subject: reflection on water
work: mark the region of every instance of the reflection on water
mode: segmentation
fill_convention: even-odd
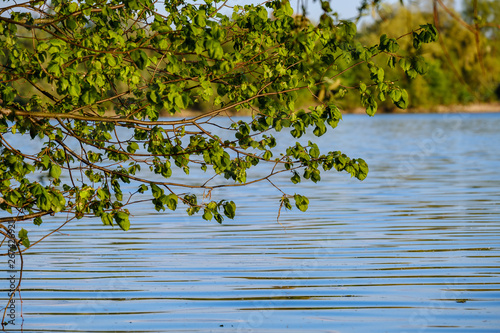
[[[105,229],[99,220],[79,220],[25,254],[23,297],[24,332],[312,332],[467,332],[498,332],[500,328],[500,171],[500,114],[484,115],[381,115],[372,119],[362,116],[346,116],[340,127],[322,138],[323,149],[341,149],[352,157],[363,157],[370,165],[370,176],[362,183],[343,174],[326,175],[320,184],[301,183],[302,189],[287,186],[289,194],[298,191],[311,197],[309,213],[282,213],[280,220],[286,230],[276,222],[278,195],[275,189],[261,185],[230,190],[238,206],[238,217],[222,225],[169,212],[160,214],[148,207],[137,207],[130,232]],[[14,331],[22,329],[18,318]],[[275,181],[284,185],[285,177]],[[49,230],[50,222],[41,226]],[[0,297],[4,302],[6,291]]]

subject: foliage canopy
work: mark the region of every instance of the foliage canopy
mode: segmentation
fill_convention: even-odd
[[[338,125],[342,115],[335,102],[349,89],[357,90],[368,115],[374,115],[380,100],[390,99],[397,107],[406,108],[409,95],[372,60],[382,57],[389,66],[412,75],[424,74],[426,66],[422,56],[403,56],[399,54],[399,39],[382,35],[375,45],[364,46],[355,41],[356,24],[346,21],[336,21],[329,6],[324,6],[325,13],[317,25],[295,14],[287,1],[268,1],[261,5],[234,6],[227,16],[228,3],[215,0],[192,4],[181,0],[165,1],[163,8],[151,0],[73,1],[55,0],[51,2],[35,1],[0,8],[0,91],[1,101],[0,134],[0,209],[7,214],[0,222],[33,220],[35,225],[41,224],[45,215],[66,215],[66,222],[86,216],[99,216],[105,226],[117,224],[123,231],[130,228],[129,205],[148,200],[159,211],[184,207],[189,215],[201,213],[204,219],[222,222],[223,217],[234,218],[237,206],[230,200],[212,201],[209,194],[216,188],[267,182],[276,174],[288,173],[293,184],[305,179],[318,183],[324,171],[344,171],[361,180],[367,176],[369,166],[361,159],[350,158],[339,151],[320,152],[316,143],[309,141],[307,145],[294,141],[310,129],[318,137]],[[427,23],[401,37],[411,38],[413,47],[436,40],[437,30]],[[297,110],[295,102],[300,91],[313,95],[326,91],[331,97],[305,110]],[[360,66],[370,73],[370,79],[350,87],[338,82],[347,71]],[[307,209],[309,199],[299,194],[282,194],[278,207]],[[189,174],[194,167],[205,171],[208,179],[199,183],[176,181],[176,173]],[[181,118],[181,111],[196,108],[201,102],[210,105],[209,111]],[[217,115],[252,111],[252,117],[227,121]],[[258,165],[267,171],[266,176],[248,179],[248,171]],[[278,143],[273,131],[289,132],[289,140]],[[18,236],[26,247],[30,246],[27,232],[23,228]],[[136,190],[124,194],[123,184]],[[164,113],[178,118],[160,118]],[[287,145],[281,152],[274,147]]]

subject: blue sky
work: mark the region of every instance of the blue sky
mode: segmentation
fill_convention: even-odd
[[[357,8],[360,4],[362,0],[331,0],[331,5],[333,10],[339,12],[339,19],[349,19],[355,17],[357,13]],[[314,4],[312,0],[290,0],[290,3],[295,12],[299,8],[297,4],[299,2],[301,3],[306,2],[308,7],[308,13],[310,18],[314,20],[318,20],[320,15],[322,14],[320,2],[322,0],[317,0]],[[259,4],[264,2],[266,0],[230,0],[227,5],[232,5]],[[11,0],[6,0],[2,6],[6,6],[14,4],[15,2]],[[205,1],[193,0],[197,3],[202,3]]]
[[[357,16],[357,10],[362,0],[330,0],[332,9],[339,14],[339,19],[351,19]],[[290,3],[294,11],[300,10],[298,3],[307,2],[308,17],[314,21],[319,21],[319,16],[323,13],[321,9],[320,0],[313,3],[313,0],[290,0]],[[254,4],[262,4],[266,0],[230,0],[227,4],[231,6],[237,5]],[[4,1],[4,6],[15,3],[11,0]],[[190,0],[196,3],[204,3],[204,0]],[[224,11],[226,15],[230,15],[230,8]],[[387,0],[387,3],[395,2],[397,0]]]
[[[331,0],[331,6],[333,10],[338,12],[340,19],[347,19],[355,17],[357,14],[357,8],[360,4],[362,0]],[[312,0],[307,1],[309,17],[314,20],[317,20],[322,13],[321,9],[320,0],[317,0],[314,4]],[[258,4],[264,2],[264,0],[241,0],[237,1],[229,1],[228,4],[232,5],[236,4],[240,5],[251,4]],[[297,4],[300,0],[290,0],[290,3],[295,12],[299,8]],[[305,2],[303,0],[299,2],[301,3]]]
[[[357,13],[357,9],[362,1],[360,0],[340,0],[342,1],[335,0],[331,0],[331,7],[333,10],[338,12],[340,19],[348,19],[356,17]],[[308,13],[311,18],[317,20],[322,13],[321,9],[320,0],[318,0],[314,3],[310,0],[308,2]],[[298,0],[291,0],[290,2],[295,12],[297,9],[297,4]],[[300,1],[301,3],[304,1]]]

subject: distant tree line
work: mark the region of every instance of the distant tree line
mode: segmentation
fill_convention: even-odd
[[[439,43],[434,43],[415,48],[412,40],[398,40],[400,47],[399,52],[410,58],[417,59],[421,56],[425,57],[426,62],[421,69],[423,76],[417,76],[413,71],[407,71],[405,76],[401,77],[398,72],[400,68],[386,68],[386,77],[399,78],[398,84],[409,92],[409,108],[431,108],[440,105],[449,105],[500,101],[500,2],[491,0],[476,1],[472,0],[465,0],[462,6],[462,12],[458,12],[441,1],[434,0],[417,6],[383,5],[377,9],[378,19],[362,26],[358,32],[358,41],[363,44],[376,43],[384,33],[391,38],[399,36],[429,22],[433,22],[439,32]],[[332,81],[332,91],[318,91],[321,98],[330,98],[337,101],[344,109],[359,107],[359,98],[354,88],[371,74],[355,68],[345,76],[342,86]],[[395,105],[381,101],[380,106],[387,110],[393,110]]]

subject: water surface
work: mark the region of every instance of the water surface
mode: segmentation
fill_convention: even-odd
[[[500,332],[500,114],[448,115],[415,115],[345,116],[339,127],[321,138],[320,148],[343,151],[352,157],[363,157],[370,165],[370,176],[362,183],[343,173],[324,176],[322,183],[303,182],[299,185],[287,185],[285,176],[274,181],[290,194],[299,193],[309,196],[311,203],[308,213],[282,212],[278,225],[276,218],[280,193],[268,184],[223,191],[238,204],[237,217],[220,225],[170,212],[158,213],[146,204],[133,210],[132,227],[128,232],[103,227],[99,219],[84,219],[74,222],[26,253],[22,296],[23,332]],[[38,231],[30,226],[32,241],[59,222],[55,220],[43,224]],[[21,319],[17,318],[13,331],[21,331]],[[7,292],[1,292],[0,301],[5,302]]]

